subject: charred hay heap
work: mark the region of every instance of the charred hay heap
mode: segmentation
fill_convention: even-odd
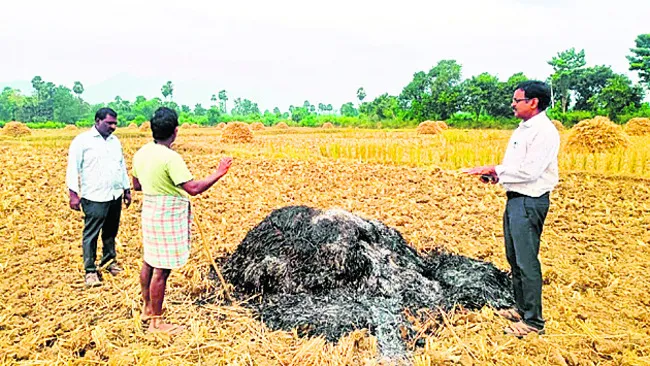
[[[478,309],[486,305],[499,309],[513,306],[511,282],[508,276],[491,264],[457,255],[439,252],[422,255],[409,246],[398,231],[375,220],[367,220],[346,211],[336,209],[325,211],[303,206],[289,206],[274,211],[250,231],[224,266],[225,277],[232,283],[241,298],[248,298],[252,295],[261,294],[257,302],[250,303],[263,321],[272,329],[297,330],[303,335],[321,335],[330,341],[335,341],[352,330],[366,328],[377,337],[380,350],[384,356],[399,356],[406,352],[399,332],[400,326],[407,325],[402,310],[416,311],[423,308],[450,310],[458,304],[468,309]]]

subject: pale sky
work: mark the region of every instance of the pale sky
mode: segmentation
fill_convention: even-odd
[[[636,73],[629,72],[626,58],[638,34],[650,32],[650,1],[646,0],[540,0],[394,1],[372,0],[327,0],[219,1],[119,0],[104,2],[81,0],[22,0],[4,2],[0,7],[0,85],[25,83],[38,74],[45,80],[71,87],[76,79],[85,85],[84,99],[92,103],[110,101],[117,95],[132,100],[138,95],[161,98],[160,87],[169,79],[175,84],[174,99],[178,104],[210,104],[210,96],[225,88],[229,93],[229,108],[236,97],[248,98],[259,104],[262,111],[277,106],[285,112],[290,104],[299,105],[307,98],[312,104],[331,103],[337,110],[343,102],[356,101],[356,88],[364,86],[368,101],[383,93],[398,95],[416,71],[427,71],[441,59],[456,59],[463,67],[463,79],[486,71],[504,80],[519,71],[531,78],[545,79],[552,71],[547,62],[560,51],[573,47],[585,50],[588,65],[610,65],[617,73],[625,73],[637,81]]]

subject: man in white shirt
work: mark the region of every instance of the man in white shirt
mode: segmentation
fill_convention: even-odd
[[[113,275],[117,275],[122,270],[116,262],[115,240],[119,225],[122,200],[128,208],[131,203],[130,185],[120,142],[112,133],[117,129],[117,113],[109,108],[100,108],[95,115],[95,124],[91,129],[76,136],[70,145],[66,178],[66,183],[69,190],[70,207],[75,211],[84,210],[84,227],[82,244],[86,286],[93,287],[102,284],[97,272],[96,259],[97,243],[100,231],[103,244],[103,254],[99,268],[106,266],[106,270]]]
[[[558,183],[558,155],[560,143],[559,133],[547,116],[545,111],[551,100],[550,88],[545,83],[538,81],[527,81],[520,84],[514,94],[511,104],[515,117],[523,119],[511,137],[501,165],[476,167],[465,172],[482,176],[481,181],[494,184],[500,182],[506,190],[507,200],[503,221],[506,255],[512,271],[516,309],[504,309],[498,313],[514,322],[504,332],[520,337],[532,332],[543,334],[545,322],[542,316],[542,277],[540,263],[538,257],[540,241],[544,223],[549,207],[549,194]]]

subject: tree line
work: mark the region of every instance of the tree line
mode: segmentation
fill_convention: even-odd
[[[411,126],[425,120],[446,120],[450,125],[464,128],[475,127],[508,128],[519,123],[512,116],[510,101],[517,84],[529,78],[519,71],[503,81],[488,72],[462,79],[462,65],[453,60],[441,60],[428,71],[417,71],[399,95],[382,94],[371,101],[365,100],[367,94],[362,86],[357,91],[357,100],[345,103],[336,109],[329,103],[312,104],[309,100],[290,106],[284,112],[278,107],[262,112],[256,102],[240,97],[230,100],[227,90],[220,90],[211,96],[209,107],[197,102],[193,107],[175,103],[173,81],[166,82],[161,88],[161,96],[150,99],[138,95],[132,102],[117,95],[113,101],[92,105],[83,100],[84,87],[80,81],[75,81],[72,88],[48,82],[36,75],[31,81],[33,92],[29,95],[7,86],[0,94],[0,123],[14,120],[26,122],[33,127],[58,127],[68,124],[92,126],[95,109],[107,106],[117,111],[121,125],[145,122],[159,106],[174,108],[179,114],[181,122],[209,125],[236,120],[243,121],[260,121],[270,126],[281,121],[300,126],[317,126],[329,121],[342,126],[375,127],[379,121],[384,127],[400,127]],[[623,123],[635,116],[650,117],[650,105],[643,102],[646,89],[650,89],[650,34],[640,34],[635,41],[636,47],[631,48],[628,56],[629,70],[638,72],[639,82],[634,84],[626,75],[614,72],[610,66],[602,65],[587,66],[585,52],[574,48],[559,52],[548,61],[554,72],[545,80],[553,87],[553,104],[548,113],[568,126],[595,115],[606,115],[616,122]]]

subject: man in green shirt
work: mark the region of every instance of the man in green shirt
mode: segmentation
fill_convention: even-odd
[[[144,304],[142,320],[151,320],[149,331],[176,334],[184,330],[182,326],[165,323],[161,318],[167,279],[172,269],[177,269],[186,264],[189,257],[191,230],[191,208],[189,197],[197,195],[207,190],[227,173],[233,160],[228,157],[222,158],[216,171],[202,180],[194,180],[182,157],[171,148],[178,134],[178,117],[175,111],[165,107],[156,110],[150,122],[154,141],[140,148],[133,157],[133,183],[135,191],[143,191],[142,224],[144,259],[140,277],[141,288]]]

